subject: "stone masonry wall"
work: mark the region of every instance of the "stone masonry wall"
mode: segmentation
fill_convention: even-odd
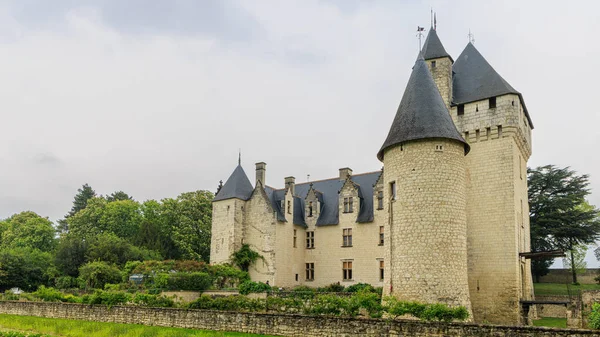
[[[426,61],[435,83],[446,105],[447,109],[450,109],[450,105],[452,101],[453,94],[452,89],[452,60],[448,57],[442,57],[444,58],[439,58],[427,60]],[[435,62],[435,67],[432,67],[432,62]]]
[[[540,317],[544,317],[567,318],[567,308],[565,305],[549,304],[536,304],[537,310],[537,315]],[[543,301],[568,301],[571,299],[567,296],[536,296],[536,300]]]
[[[394,336],[434,337],[471,336],[520,337],[571,337],[600,336],[595,331],[587,330],[500,326],[454,323],[429,323],[417,321],[399,320],[361,319],[255,313],[225,312],[160,308],[91,306],[78,304],[33,302],[0,302],[0,313],[7,314],[83,320],[105,322],[139,324],[221,331],[232,331],[273,335],[314,337],[321,336],[340,336],[344,337],[365,336],[381,337]]]
[[[276,221],[269,201],[264,191],[260,188],[255,188],[251,198],[246,202],[245,209],[245,222],[243,228],[243,237],[244,243],[249,244],[252,249],[260,254],[262,258],[258,260],[250,266],[249,271],[250,276],[253,281],[274,283],[276,275],[276,251],[275,247],[276,239]]]
[[[244,202],[238,199],[233,198],[225,200],[213,202],[211,237],[211,250],[210,259],[212,264],[216,264],[228,262],[231,255],[236,249],[240,242],[235,242],[241,240],[241,230],[243,218],[240,215]]]
[[[392,200],[390,187],[386,187],[384,192],[386,200],[390,200],[390,246],[385,245],[390,251],[390,271],[391,279],[386,279],[385,289],[391,288],[392,295],[401,299],[430,303],[445,303],[453,306],[460,305],[470,308],[467,268],[467,240],[465,162],[464,144],[456,141],[445,139],[429,139],[409,142],[389,148],[384,155],[384,181],[386,186],[395,181],[397,188],[397,200]]]

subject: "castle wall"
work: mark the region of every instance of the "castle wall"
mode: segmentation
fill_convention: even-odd
[[[458,116],[456,107],[452,107],[451,116],[460,131],[471,146],[471,152],[466,156],[467,168],[467,209],[469,272],[469,284],[474,317],[476,321],[485,321],[494,323],[517,324],[521,322],[519,299],[533,299],[533,288],[530,261],[519,257],[518,253],[530,251],[530,247],[526,167],[531,151],[530,141],[531,133],[517,95],[504,95],[496,98],[496,108],[489,109],[489,99],[464,104],[464,115]]]
[[[270,201],[266,197],[263,191],[255,190],[251,198],[246,202],[244,230],[243,231],[243,241],[250,245],[251,249],[258,252],[263,258],[256,261],[249,269],[250,276],[253,281],[262,282],[269,281],[270,285],[275,281],[276,269],[276,221],[270,205]]]
[[[218,264],[228,262],[232,253],[241,247],[243,215],[243,206],[245,202],[235,198],[213,202],[211,236],[211,249],[210,260],[211,264]]]
[[[384,194],[390,208],[388,215],[390,239],[386,246],[390,252],[390,279],[386,278],[385,291],[400,299],[430,303],[444,303],[455,306],[460,305],[470,308],[469,293],[467,274],[467,237],[464,145],[456,141],[443,139],[413,141],[386,149],[384,156]],[[394,181],[397,187],[397,199],[393,201],[391,185]]]
[[[276,266],[277,274],[273,284],[280,287],[293,287],[301,284],[304,273],[304,251],[303,240],[305,235],[302,227],[293,224],[294,211],[294,201],[291,193],[287,193],[285,199],[285,215],[287,222],[277,222],[276,227],[276,240],[275,245],[277,254],[276,257]],[[296,244],[294,248],[294,229],[296,232]],[[289,200],[291,207],[288,213],[287,204]],[[299,275],[296,281],[296,274]]]

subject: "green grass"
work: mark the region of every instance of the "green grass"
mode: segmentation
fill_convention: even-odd
[[[270,336],[263,335],[227,332],[221,332],[176,328],[149,326],[130,324],[109,323],[73,320],[44,318],[29,316],[5,315],[0,315],[0,327],[7,329],[48,334],[55,336],[82,337],[111,337],[115,336],[132,337],[186,337],[190,336],[209,337],[249,337]]]
[[[567,289],[567,284],[553,283],[534,283],[535,295],[569,295],[568,290],[569,288],[571,292],[581,290],[600,290],[600,285],[596,284],[587,284],[575,285],[569,284]]]
[[[534,326],[552,327],[563,328],[567,328],[567,319],[565,318],[555,318],[545,317],[538,320],[534,320],[533,323]]]

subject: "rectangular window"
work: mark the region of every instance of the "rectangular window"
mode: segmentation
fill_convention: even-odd
[[[502,125],[498,125],[498,138],[502,138]]]
[[[384,226],[380,226],[379,229],[379,245],[384,245]]]
[[[478,128],[476,131],[476,141],[479,142],[480,140],[480,131]]]
[[[309,212],[308,217],[312,217],[313,215],[313,203],[311,200],[309,203],[308,209],[309,207]]]
[[[396,184],[395,182],[391,182],[390,185],[390,192],[391,200],[396,200],[397,194],[396,196],[397,191]]]
[[[314,263],[306,263],[306,279],[307,281],[311,281],[314,280]]]
[[[306,234],[306,248],[309,249],[313,249],[314,247],[314,231],[307,231]]]
[[[496,97],[491,97],[493,98],[489,98],[489,108],[491,109],[496,108]]]
[[[287,203],[287,213],[290,214],[291,214],[291,201],[288,200]]]
[[[459,104],[457,108],[457,115],[460,116],[464,115],[464,104]]]
[[[385,261],[381,260],[379,262],[379,278],[382,282],[384,278],[384,262]]]
[[[293,232],[293,247],[296,248],[297,246],[297,230],[294,229]]]
[[[348,198],[344,198],[344,213],[348,213],[349,209],[349,207]]]
[[[383,209],[383,201],[384,195],[383,191],[379,191],[377,195],[377,199],[378,205],[377,209],[379,210]]]
[[[436,67],[436,61],[432,61],[431,63],[431,67],[434,68]]]
[[[343,264],[343,280],[352,280],[352,261],[344,261]]]
[[[489,140],[490,140],[491,130],[491,128],[490,127],[486,127],[486,139]]]
[[[349,212],[352,213],[353,211],[353,197],[349,197]]]
[[[352,246],[352,229],[350,228],[345,228],[347,229],[343,229],[343,245],[344,247],[348,247]]]

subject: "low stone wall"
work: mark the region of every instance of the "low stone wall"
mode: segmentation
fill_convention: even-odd
[[[564,337],[600,336],[600,334],[590,330],[564,329],[556,329],[536,327],[522,327],[500,326],[459,323],[430,323],[418,321],[325,317],[256,313],[226,312],[164,308],[151,308],[128,306],[114,306],[110,308],[98,305],[94,306],[78,304],[42,302],[6,302],[0,302],[0,313],[8,314],[86,320],[104,322],[128,323],[224,331],[232,331],[287,336],[315,337],[320,336],[405,336],[428,337],[467,336],[523,337],[549,337],[553,336]]]
[[[537,315],[540,317],[567,318],[567,306],[563,305],[543,304],[536,305],[537,309]],[[567,296],[536,296],[536,301],[569,301],[570,298]]]
[[[572,282],[572,277],[571,272],[567,269],[550,269],[548,274],[544,276],[540,277],[540,283],[559,283],[564,284]],[[579,283],[584,284],[594,284],[598,283],[593,279],[599,275],[599,269],[595,268],[589,268],[584,272],[577,275],[577,279]]]

